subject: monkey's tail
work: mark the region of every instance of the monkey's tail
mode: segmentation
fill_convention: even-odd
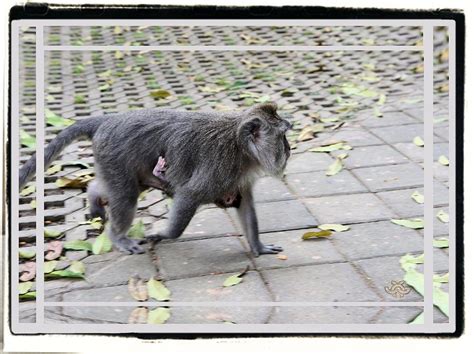
[[[60,132],[46,147],[44,151],[44,164],[46,169],[53,160],[55,159],[64,148],[75,140],[84,137],[91,139],[98,128],[107,118],[100,116],[98,117],[93,117],[78,121]],[[36,154],[33,154],[31,158],[21,167],[19,174],[19,186],[21,190],[30,179],[35,175],[36,169]]]

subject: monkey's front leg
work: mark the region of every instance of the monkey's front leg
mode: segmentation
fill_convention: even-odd
[[[252,192],[247,190],[245,193],[242,193],[242,198],[238,211],[239,218],[250,246],[251,250],[255,256],[259,256],[261,254],[275,254],[279,252],[283,251],[282,247],[276,246],[272,244],[265,245],[259,240],[258,227],[258,222],[253,199]]]
[[[176,239],[182,234],[194,215],[200,203],[196,201],[196,198],[193,198],[192,194],[182,190],[181,190],[175,194],[172,207],[170,213],[168,229],[163,233],[147,237],[148,240],[156,242],[166,239]]]

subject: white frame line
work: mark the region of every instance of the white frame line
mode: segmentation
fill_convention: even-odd
[[[388,325],[391,333],[395,329],[394,333],[401,332],[440,333],[446,331],[454,331],[455,325],[454,310],[450,311],[449,324],[433,324],[433,304],[431,280],[433,275],[433,248],[432,244],[433,234],[432,226],[433,222],[432,218],[427,220],[427,214],[433,216],[433,173],[432,169],[433,153],[433,81],[433,26],[448,26],[450,36],[449,47],[449,74],[450,72],[449,90],[450,144],[450,181],[455,181],[455,179],[451,179],[451,174],[455,173],[455,151],[451,148],[455,143],[453,137],[455,138],[454,130],[451,125],[455,115],[455,97],[454,93],[455,83],[455,64],[454,60],[455,56],[455,44],[454,40],[455,36],[454,20],[413,20],[401,21],[395,20],[391,21],[377,20],[357,20],[358,24],[354,25],[352,20],[342,20],[339,25],[354,26],[374,25],[393,26],[423,26],[423,46],[337,46],[333,46],[329,49],[324,46],[277,46],[278,50],[271,46],[226,46],[215,50],[239,50],[243,51],[260,50],[277,51],[282,50],[297,50],[304,51],[325,50],[391,50],[395,51],[408,50],[424,51],[424,79],[425,85],[424,100],[425,108],[424,106],[425,157],[425,171],[424,175],[425,183],[425,212],[424,216],[425,222],[424,250],[425,254],[425,267],[424,271],[425,287],[425,294],[423,302],[337,302],[333,303],[327,302],[303,302],[304,306],[343,306],[344,303],[347,306],[395,306],[399,307],[408,306],[418,306],[423,305],[425,310],[425,322],[422,326],[423,328],[419,331],[420,326],[412,325],[402,324],[398,325],[394,324]],[[19,39],[19,24],[15,22],[20,22],[22,26],[33,25],[36,27],[36,42],[37,46],[36,59],[36,99],[37,117],[36,124],[37,146],[44,146],[44,52],[54,50],[70,50],[74,51],[81,50],[136,50],[140,51],[163,50],[176,50],[180,51],[187,50],[191,51],[198,50],[213,50],[211,46],[165,46],[165,48],[158,46],[53,46],[44,46],[43,35],[43,27],[42,20],[23,20],[12,22],[12,33],[16,35],[16,40]],[[41,284],[39,290],[37,285],[37,296],[36,300],[37,314],[37,322],[33,326],[42,325],[44,322],[44,306],[91,306],[92,303],[82,302],[75,303],[49,302],[44,302],[44,276],[43,272],[44,260],[44,238],[38,235],[43,235],[44,229],[44,179],[37,176],[44,176],[44,149],[37,149],[37,172],[36,191],[37,195],[36,222],[36,243],[37,255],[41,254],[40,261],[37,260],[37,282],[41,280]],[[455,238],[452,230],[455,229],[455,222],[450,222],[450,263],[449,270],[450,274],[454,274],[455,260],[451,257],[455,256]],[[389,329],[380,330],[372,324],[357,325],[353,324],[349,330],[350,332],[369,331],[374,333],[379,332],[385,332]],[[12,226],[17,226],[15,230],[18,230],[19,225],[18,204],[19,197],[18,192],[13,190],[12,197],[17,200],[12,202],[13,221]],[[130,306],[127,304],[135,304],[132,306],[156,306],[160,303],[140,303],[133,302],[117,303],[105,302],[104,306]],[[12,113],[12,118],[18,118],[19,92],[14,92],[12,96],[13,101],[12,108],[16,108]],[[268,302],[263,306],[292,306],[290,307],[303,306],[299,302]],[[196,306],[196,303],[190,302],[166,302],[161,306]],[[49,20],[46,26],[63,25],[71,25],[69,20]],[[304,26],[327,23],[322,20],[311,21],[299,21],[294,25]],[[167,26],[178,26],[180,21],[173,20],[167,21],[158,20],[156,25]],[[450,189],[450,215],[455,221],[455,213],[451,212],[455,207],[455,196]],[[80,20],[78,26],[97,26],[97,21]],[[17,322],[16,324],[22,329],[22,333],[30,333],[29,328],[33,325]],[[84,333],[88,333],[90,327],[88,326],[69,324],[68,328],[74,329],[79,327],[85,329]],[[105,26],[104,22],[112,24],[122,24],[122,22],[117,20],[101,20],[101,27]],[[12,153],[12,169],[18,171],[18,165],[19,159],[15,159]],[[145,21],[147,25],[155,21],[143,20],[137,20],[133,21],[128,21],[127,24],[133,26],[131,22],[141,24]],[[216,22],[215,26],[234,26],[234,21],[226,21],[226,24]],[[301,325],[296,325],[298,330],[289,330],[286,324],[284,332],[306,332],[301,330]],[[242,329],[236,329],[240,325],[232,326],[236,331],[228,331],[227,328],[223,332],[227,333],[236,332],[242,332]],[[450,308],[455,309],[454,295],[450,295]],[[15,184],[18,180],[18,172],[12,172],[12,178]],[[17,147],[19,152],[19,141],[12,140],[12,148]],[[325,329],[317,331],[323,333],[332,332],[325,330],[333,325],[323,325]],[[450,294],[453,294],[455,287],[454,282],[450,282]],[[19,65],[18,60],[12,66],[12,70],[16,68],[19,75]],[[280,325],[270,325],[266,324],[264,330],[258,330],[261,332],[266,332],[268,327],[275,327]],[[242,27],[246,21],[237,20],[235,25]],[[162,327],[175,326],[170,324],[160,326],[164,334],[169,332]],[[240,302],[229,302],[223,304],[238,306]],[[312,327],[308,331],[313,333],[318,325],[309,325]],[[199,22],[202,20],[182,20],[187,23]],[[18,244],[13,242],[13,251],[18,251]],[[254,25],[264,26],[264,21],[259,21]],[[18,321],[18,312],[13,316],[13,323],[15,326],[15,315]],[[213,21],[206,21],[206,26],[212,26]],[[12,283],[12,291],[17,291],[13,287],[13,285],[18,284],[18,280]],[[209,331],[216,332],[221,332],[219,324],[219,330],[213,328]],[[104,332],[110,332],[110,324],[104,324],[108,327]],[[255,303],[248,306],[262,306],[262,303]],[[335,20],[328,20],[328,24],[334,25]],[[426,189],[429,189],[432,194],[427,197]],[[123,332],[123,325],[115,325],[121,328],[118,332]],[[284,24],[288,27],[290,21],[283,20]],[[340,325],[336,325],[338,333],[342,329]],[[431,85],[429,90],[426,89],[427,84],[431,81]],[[200,325],[206,328],[213,327],[213,325]],[[274,25],[276,21],[268,20],[268,23]],[[431,170],[431,174],[428,183],[427,182],[429,170]],[[426,41],[428,34],[431,33],[430,41]],[[58,327],[55,325],[49,325],[48,329]],[[191,330],[190,333],[195,332],[204,332],[200,330]],[[427,145],[431,147],[431,153],[426,149]],[[19,60],[19,44],[18,42],[17,54]],[[428,232],[432,236],[428,238],[425,236]],[[15,51],[12,49],[12,58],[14,58]],[[428,207],[431,203],[431,210],[427,212]],[[247,25],[252,25],[251,21],[247,21]],[[216,302],[212,302],[212,306],[216,306]],[[38,68],[40,62],[43,68]],[[427,107],[429,102],[431,102],[431,107]],[[95,303],[92,306],[102,306]],[[426,321],[427,316],[432,321]],[[61,327],[61,332],[67,332]],[[18,121],[11,126],[14,128]],[[95,330],[95,332],[100,333],[103,331]],[[16,270],[12,264],[12,271]],[[150,332],[147,330],[140,330],[143,332]],[[426,52],[429,46],[431,51]],[[92,325],[101,327],[105,325]],[[306,24],[302,22],[310,22],[310,24]],[[431,78],[427,75],[431,72]],[[198,306],[204,306],[202,302]],[[47,330],[41,333],[49,333]],[[17,261],[16,268],[18,270],[18,263]],[[197,47],[201,47],[201,49],[194,49]],[[33,332],[37,332],[37,326],[36,328]],[[12,88],[16,87],[12,83]],[[431,166],[428,170],[426,166]],[[15,215],[15,205],[17,209]],[[13,304],[19,300],[14,300]],[[352,326],[356,326],[356,331]],[[38,217],[41,213],[42,218]],[[429,224],[431,222],[431,231]],[[429,295],[429,301],[426,300]],[[253,327],[260,325],[251,325]],[[384,326],[377,324],[376,326]],[[175,332],[173,329],[169,331]],[[431,60],[428,59],[431,55]],[[39,78],[41,79],[38,85]],[[16,255],[17,260],[19,255]],[[431,139],[431,146],[429,143]]]

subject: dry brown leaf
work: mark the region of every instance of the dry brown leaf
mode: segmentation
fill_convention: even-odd
[[[148,313],[148,308],[142,307],[138,307],[133,310],[130,314],[128,319],[128,323],[133,324],[145,324],[147,323]]]
[[[130,294],[135,300],[140,301],[146,301],[148,298],[148,294],[147,285],[144,280],[141,279],[135,276],[134,276],[129,279],[128,285],[128,289]]]
[[[62,242],[57,240],[56,240],[48,243],[47,242],[46,249],[46,253],[44,257],[48,261],[56,259],[60,257],[63,249]]]
[[[288,256],[282,254],[278,254],[280,255],[277,255],[277,258],[281,260],[287,260],[288,258]]]
[[[19,269],[20,275],[19,279],[21,280],[19,281],[28,281],[34,279],[36,274],[36,267],[35,262],[25,262],[27,263],[20,264]]]

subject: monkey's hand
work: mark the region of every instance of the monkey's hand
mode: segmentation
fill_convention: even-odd
[[[283,249],[282,247],[271,244],[265,245],[262,243],[260,241],[256,249],[252,250],[255,256],[258,257],[259,255],[266,254],[276,254],[284,250]]]

